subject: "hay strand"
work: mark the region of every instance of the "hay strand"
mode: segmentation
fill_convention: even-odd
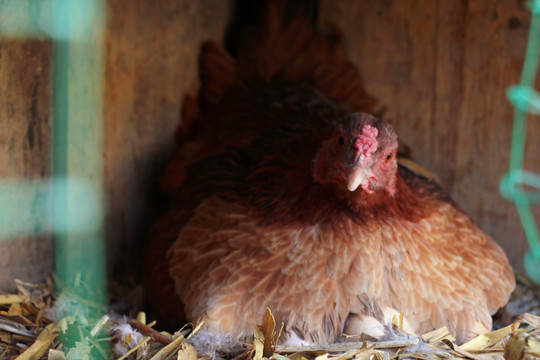
[[[146,323],[146,314],[140,312],[135,319],[115,320],[109,316],[93,319],[81,319],[82,314],[65,317],[55,322],[51,320],[55,303],[51,284],[35,285],[17,281],[18,294],[3,294],[0,298],[0,358],[40,359],[61,360],[80,358],[111,358],[104,345],[110,340],[114,348],[118,343],[124,347],[123,353],[112,356],[116,360],[166,360],[175,358],[179,360],[197,360],[196,351],[187,341],[204,326],[201,322],[188,334],[185,330],[170,338]],[[266,309],[261,325],[254,325],[252,343],[247,345],[248,351],[238,356],[238,360],[262,359],[285,360],[322,360],[427,359],[453,359],[482,360],[491,359],[524,360],[540,358],[540,317],[527,313],[518,316],[512,325],[478,336],[464,344],[458,345],[449,330],[444,327],[419,336],[408,334],[403,331],[401,318],[396,317],[389,328],[399,336],[395,341],[374,341],[346,342],[327,345],[307,346],[287,346],[277,345],[283,328],[282,324],[278,327],[270,309]],[[64,345],[59,341],[62,335],[74,330],[77,337],[73,343]],[[130,330],[120,337],[116,332],[121,325]]]

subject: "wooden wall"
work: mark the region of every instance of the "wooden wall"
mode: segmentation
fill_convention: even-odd
[[[514,206],[502,199],[498,192],[499,181],[508,168],[512,118],[512,109],[505,96],[506,87],[519,81],[530,18],[525,1],[519,0],[362,0],[320,0],[320,21],[338,24],[345,35],[348,54],[359,67],[365,78],[366,86],[388,109],[386,115],[396,126],[401,139],[411,147],[416,160],[439,176],[445,187],[468,214],[503,246],[514,265],[520,267],[522,255],[528,248]],[[537,117],[529,119],[526,166],[530,170],[540,174],[540,123]],[[540,208],[535,208],[536,218],[540,221]]]
[[[209,39],[222,40],[231,8],[231,0],[152,0],[107,0],[103,94],[104,98],[104,185],[108,199],[106,211],[106,239],[110,266],[117,259],[119,252],[134,249],[133,253],[140,255],[147,230],[155,217],[157,193],[156,181],[173,150],[173,133],[180,120],[179,114],[182,96],[197,89],[197,59],[201,42]],[[0,38],[0,178],[17,177],[45,177],[50,175],[50,130],[51,42],[20,38],[15,41]],[[51,238],[46,236],[37,238],[21,238],[0,242],[0,289],[12,289],[14,277],[29,281],[41,281],[52,270],[53,254]],[[27,2],[25,8],[21,8],[22,17],[29,7]]]
[[[0,179],[26,177],[24,178],[40,179],[50,175],[51,169],[50,112],[51,42],[45,39],[24,40],[20,39],[0,39]],[[0,289],[13,289],[15,285],[12,279],[17,278],[28,281],[43,281],[52,268],[53,258],[53,250],[51,236],[35,235],[21,237],[0,239]],[[19,204],[3,204],[15,209]]]
[[[140,251],[148,229],[155,216],[159,196],[156,182],[173,150],[173,134],[180,121],[180,110],[182,98],[187,92],[196,92],[197,85],[198,56],[201,42],[212,39],[221,41],[230,17],[231,0],[179,0],[175,1],[163,0],[156,1],[140,0],[109,0],[108,5],[108,14],[105,57],[104,120],[104,136],[105,186],[109,201],[106,230],[110,258],[115,258],[119,251],[131,248],[136,256]]]

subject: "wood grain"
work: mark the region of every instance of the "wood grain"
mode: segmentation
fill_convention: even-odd
[[[502,245],[514,266],[520,268],[522,256],[528,247],[514,206],[501,198],[498,191],[499,181],[508,168],[512,115],[512,109],[505,96],[506,87],[518,82],[522,66],[530,18],[524,1],[504,0],[435,1],[425,0],[366,0],[361,2],[344,0],[320,0],[320,23],[335,23],[343,30],[349,56],[358,65],[366,80],[366,86],[388,109],[386,115],[395,124],[401,139],[411,147],[416,160],[441,178],[444,185],[461,207],[484,229]],[[540,173],[540,127],[536,118],[531,118],[528,130],[526,165],[529,170]],[[536,216],[540,220],[540,210],[536,208]]]
[[[157,179],[162,174],[164,165],[169,159],[174,147],[173,134],[180,120],[180,109],[183,96],[188,92],[195,92],[197,85],[197,59],[202,41],[212,39],[221,41],[229,18],[230,1],[212,0],[195,1],[187,0],[172,1],[164,0],[151,1],[143,0],[108,0],[108,17],[105,43],[104,132],[105,189],[109,199],[106,233],[110,258],[115,259],[122,248],[142,249],[146,234],[159,206],[159,193],[157,189]]]
[[[51,170],[50,131],[51,119],[50,115],[51,47],[50,41],[43,39],[25,40],[21,39],[17,40],[0,39],[0,179],[26,178],[39,179],[49,176]],[[42,281],[52,271],[53,261],[53,244],[50,236],[36,235],[0,240],[0,290],[11,290],[15,288],[14,278],[34,282]],[[16,203],[2,205],[17,207]]]

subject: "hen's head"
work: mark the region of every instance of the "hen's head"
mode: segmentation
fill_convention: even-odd
[[[316,156],[313,174],[315,181],[322,183],[334,183],[339,186],[347,189],[351,192],[360,191],[371,194],[377,191],[384,191],[393,197],[395,191],[397,164],[396,155],[398,144],[398,138],[393,128],[388,122],[363,113],[355,113],[349,115],[334,128],[333,136],[325,141]]]

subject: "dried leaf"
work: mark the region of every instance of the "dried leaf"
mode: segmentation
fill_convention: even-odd
[[[317,356],[316,358],[315,356],[315,360],[327,360],[329,359],[329,355],[330,354],[326,353],[325,354]]]
[[[277,342],[280,336],[283,329],[284,324],[282,324],[279,332],[276,337],[275,328],[276,322],[271,310],[267,306],[264,316],[262,325],[258,325],[258,329],[262,332],[264,336],[264,340],[263,355],[266,358],[270,358],[275,351],[277,346]]]
[[[197,360],[197,353],[194,347],[186,343],[182,343],[182,347],[181,348],[178,352],[177,360]]]
[[[25,301],[25,297],[20,295],[12,294],[0,294],[0,305],[6,305],[20,303],[24,301]]]
[[[489,347],[491,347],[506,336],[512,333],[514,326],[513,324],[495,331],[479,335],[468,342],[460,346],[461,349],[470,352],[479,352],[484,350]]]
[[[357,354],[355,357],[356,360],[389,360],[390,356],[388,352],[372,349],[367,349]]]
[[[396,315],[393,315],[392,320],[392,328],[395,330],[399,328],[399,323],[398,319]]]
[[[76,342],[74,347],[69,349],[69,350],[66,355],[66,359],[69,360],[91,360],[90,354],[92,349],[92,347],[88,344],[84,342]]]
[[[445,326],[435,330],[427,333],[423,335],[422,336],[423,339],[429,342],[438,342],[443,340],[444,339],[454,342],[456,341],[455,337],[451,334],[446,326]]]
[[[302,360],[312,359],[318,356],[324,355],[324,354],[328,352],[322,351],[303,350],[305,351],[303,351],[295,352],[288,355],[288,358],[292,360]]]
[[[264,355],[263,356],[264,350],[264,343],[265,339],[264,335],[261,330],[260,332],[258,325],[254,324],[253,329],[254,333],[253,348],[253,360],[262,360]]]
[[[9,308],[8,312],[8,316],[25,316],[29,315],[29,312],[24,309],[21,305],[21,303],[13,303]]]
[[[274,353],[271,358],[271,359],[278,360],[290,360],[289,358],[284,356],[277,353]]]
[[[527,354],[534,356],[536,358],[540,358],[540,343],[539,339],[536,338],[536,339],[531,342],[530,340],[529,343],[529,349],[526,350]]]
[[[51,345],[57,335],[57,329],[55,323],[48,325],[39,335],[34,343],[18,357],[19,360],[34,359],[38,359]]]
[[[524,336],[516,335],[512,335],[508,341],[505,347],[504,354],[504,358],[507,360],[519,360],[523,359],[528,346],[526,340]]]
[[[57,326],[58,330],[64,333],[67,331],[68,326],[75,323],[76,321],[77,320],[73,317],[69,316],[70,317],[65,317],[58,321]]]
[[[47,359],[50,360],[66,360],[65,354],[62,351],[54,349],[50,349],[48,355]]]
[[[473,355],[462,349],[457,345],[446,339],[444,339],[441,341],[445,344],[456,353],[458,354],[462,357],[466,359],[469,359],[476,360],[477,358],[473,356]]]
[[[265,337],[263,353],[263,357],[269,358],[274,353],[275,347],[273,342],[275,334],[275,319],[269,308],[267,306],[265,313],[262,327],[262,331]]]

